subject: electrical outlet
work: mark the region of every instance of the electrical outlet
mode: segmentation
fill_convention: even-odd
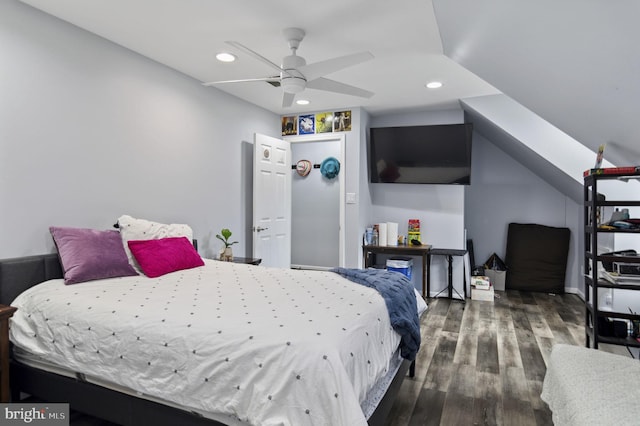
[[[606,295],[604,299],[604,302],[605,306],[611,307],[612,305],[612,297],[611,290],[609,290]]]

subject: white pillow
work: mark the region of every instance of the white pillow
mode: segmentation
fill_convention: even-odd
[[[186,237],[189,241],[193,241],[193,232],[191,227],[185,224],[166,224],[150,221],[143,219],[137,219],[128,215],[124,215],[118,218],[118,224],[122,241],[129,262],[139,273],[143,273],[141,269],[128,246],[128,241],[133,240],[151,240],[172,237]]]

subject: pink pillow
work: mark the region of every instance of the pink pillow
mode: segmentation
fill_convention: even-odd
[[[83,228],[53,227],[49,228],[56,245],[63,270],[65,284],[72,284],[101,279],[126,276],[134,276],[138,274],[129,263],[118,231],[112,230],[105,231]]]
[[[147,276],[152,278],[161,276],[171,272],[203,266],[205,264],[189,240],[185,237],[171,237],[162,239],[146,240],[131,240],[127,242],[130,250],[143,271]]]

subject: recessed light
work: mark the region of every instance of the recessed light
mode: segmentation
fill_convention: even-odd
[[[309,101],[304,99],[300,99],[296,101],[296,104],[301,105],[307,105],[311,102]]]
[[[222,62],[232,62],[236,60],[236,56],[230,53],[224,52],[220,53],[219,52],[216,56],[216,59]]]
[[[432,82],[428,82],[426,85],[427,88],[433,89],[442,87],[443,84],[441,82],[437,81],[430,81]]]

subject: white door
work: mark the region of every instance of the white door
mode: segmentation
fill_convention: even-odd
[[[291,150],[289,142],[256,133],[254,137],[253,197],[253,257],[262,259],[261,265],[277,267],[289,268],[291,263]]]

